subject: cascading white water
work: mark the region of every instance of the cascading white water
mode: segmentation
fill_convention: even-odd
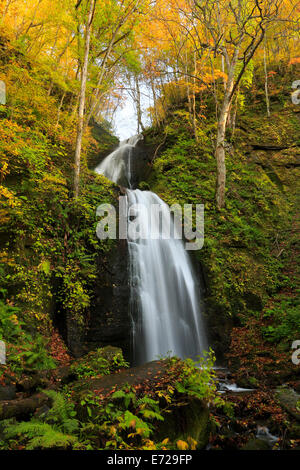
[[[136,239],[128,238],[130,269],[132,328],[134,362],[137,364],[147,362],[169,354],[176,355],[182,358],[191,357],[195,358],[208,348],[202,316],[200,309],[199,287],[195,281],[196,277],[182,240],[175,238],[176,229],[170,215],[169,207],[155,194],[149,191],[126,189],[128,212],[138,204],[146,210],[139,210],[137,215],[139,231],[144,237]],[[109,155],[95,170],[118,183],[126,176],[129,188],[131,188],[130,164],[132,156],[132,149],[139,138],[134,138],[131,144],[127,141],[121,144],[119,148]],[[152,219],[149,224],[149,216],[152,205],[157,205],[161,214],[160,219]],[[167,237],[163,231],[165,227],[170,227],[171,237]],[[128,145],[132,146],[128,154]],[[130,228],[130,216],[128,222]]]
[[[131,168],[132,152],[134,148],[138,141],[142,139],[142,136],[139,134],[128,139],[120,143],[118,148],[106,157],[95,169],[96,172],[105,175],[109,179],[114,182],[121,184],[121,185],[131,187]]]
[[[134,315],[133,320],[133,339],[135,358],[135,362],[147,362],[169,353],[182,357],[195,357],[207,348],[207,344],[200,309],[200,301],[194,273],[189,259],[181,240],[174,238],[164,239],[163,227],[168,227],[170,220],[170,214],[169,207],[155,194],[149,191],[127,190],[128,206],[131,207],[135,204],[140,204],[147,209],[138,215],[139,228],[145,238],[140,238],[135,241],[128,240],[130,259],[131,296]],[[161,213],[161,223],[155,218],[150,225],[148,218],[152,205],[158,205]],[[174,225],[172,220],[170,233],[174,235]],[[155,239],[156,234],[160,232],[161,238]]]

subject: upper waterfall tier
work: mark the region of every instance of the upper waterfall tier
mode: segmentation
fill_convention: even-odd
[[[143,139],[143,135],[139,134],[119,143],[119,147],[109,155],[95,168],[95,172],[102,174],[112,181],[124,187],[133,188],[136,179],[133,171],[133,166],[137,166],[133,160],[134,153],[137,143]]]

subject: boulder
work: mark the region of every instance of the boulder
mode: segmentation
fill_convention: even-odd
[[[292,416],[298,421],[300,421],[300,413],[299,409],[300,399],[300,395],[291,388],[285,387],[287,386],[281,386],[283,387],[278,387],[276,390],[275,395],[281,406]]]
[[[195,399],[190,399],[184,406],[174,407],[171,412],[165,415],[165,420],[159,424],[158,431],[155,436],[156,440],[161,440],[168,438],[172,441],[182,440],[187,441],[189,437],[197,441],[197,449],[203,449],[208,445],[210,430],[209,409],[201,400]]]
[[[84,403],[86,395],[97,397],[104,403],[106,399],[110,399],[111,392],[121,389],[126,386],[137,386],[138,390],[143,390],[145,386],[152,390],[162,383],[167,387],[166,380],[168,368],[168,361],[154,361],[140,366],[130,368],[119,372],[98,378],[88,378],[75,382],[72,386],[72,396],[76,403],[77,416],[82,420],[88,419],[88,410]],[[205,402],[201,400],[187,396],[180,396],[180,407],[177,402],[169,405],[168,412],[164,412],[165,402],[162,408],[162,413],[164,417],[164,421],[156,421],[155,440],[158,441],[168,438],[173,442],[180,440],[186,441],[191,438],[197,441],[197,448],[201,449],[206,447],[208,442],[210,429],[209,410]],[[172,380],[168,385],[174,385]],[[147,396],[147,392],[143,392],[143,395]],[[92,403],[88,407],[93,408]],[[97,412],[97,404],[94,411]]]

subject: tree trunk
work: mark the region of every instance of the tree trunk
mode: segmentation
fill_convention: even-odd
[[[231,121],[232,136],[234,136],[236,127],[236,119],[238,107],[239,91],[240,89],[239,86],[237,90],[235,102],[234,109]]]
[[[220,209],[225,206],[225,196],[226,174],[225,153],[224,144],[225,138],[226,124],[230,106],[227,96],[226,100],[225,97],[223,103],[220,113],[217,130],[217,138],[215,154],[216,159],[217,163],[217,185],[216,196],[217,208]]]
[[[197,142],[198,142],[197,128],[196,109],[196,85],[197,67],[196,54],[194,51],[194,69],[193,88],[193,130],[196,143]]]
[[[265,40],[264,47],[264,65],[265,83],[265,92],[267,111],[267,116],[270,117],[270,105],[268,89],[268,77],[267,68],[266,49],[266,42]]]
[[[79,99],[78,119],[77,132],[75,152],[75,161],[74,184],[74,197],[77,198],[79,194],[80,168],[80,162],[82,142],[83,133],[84,117],[85,100],[86,90],[86,86],[88,70],[88,64],[90,45],[91,25],[93,16],[95,0],[91,0],[90,3],[88,17],[86,25],[85,34],[84,60],[81,75],[81,85]]]
[[[153,103],[155,119],[155,123],[156,127],[159,127],[159,117],[157,107],[157,99],[156,94],[155,87],[152,76],[150,73],[150,80],[152,92],[153,98]]]
[[[237,48],[236,50],[228,71],[228,77],[226,85],[226,88],[218,120],[217,133],[215,156],[217,163],[217,177],[216,198],[217,208],[220,209],[224,208],[225,204],[226,171],[225,154],[225,147],[224,149],[226,126],[227,122],[232,100],[232,92],[234,85],[234,73],[239,51]]]
[[[137,131],[138,135],[140,132],[140,128],[143,132],[145,130],[143,125],[142,118],[141,101],[141,97],[138,79],[138,76],[135,76],[135,82],[136,94],[136,98],[137,118]]]
[[[66,94],[66,92],[64,92],[60,101],[57,114],[57,120],[55,126],[55,128],[57,128],[59,124],[60,116],[63,104]]]

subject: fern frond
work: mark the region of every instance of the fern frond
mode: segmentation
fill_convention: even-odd
[[[64,434],[47,423],[42,423],[35,420],[28,422],[22,422],[17,424],[11,425],[5,430],[5,434],[9,439],[18,436],[24,436],[28,441],[25,449],[31,450],[39,448],[47,449],[48,448],[60,448],[65,449],[79,441],[77,437],[66,434]]]
[[[79,424],[78,420],[74,419],[73,416],[76,415],[73,404],[68,402],[61,393],[59,393],[53,390],[48,390],[43,392],[52,399],[52,406],[46,416],[45,421],[49,423],[55,423],[60,430],[67,433],[72,433],[79,428]]]

